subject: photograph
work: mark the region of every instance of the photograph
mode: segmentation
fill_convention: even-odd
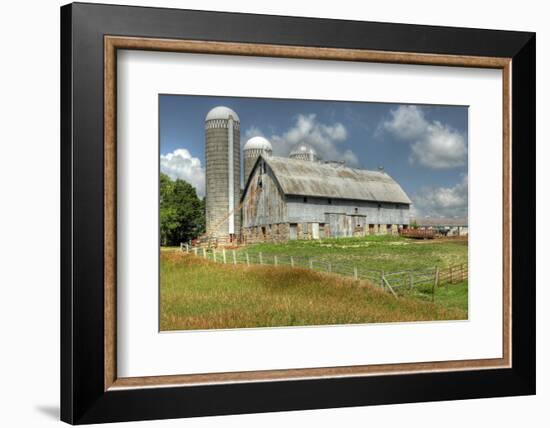
[[[159,94],[159,185],[160,331],[256,328],[468,320],[468,106],[384,103],[331,100],[284,99],[170,94]]]

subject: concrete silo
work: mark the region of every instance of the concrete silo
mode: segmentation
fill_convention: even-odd
[[[314,148],[308,144],[304,143],[301,143],[296,146],[292,150],[289,155],[289,158],[293,159],[309,161],[314,162],[320,161],[321,159]]]
[[[256,136],[249,139],[244,146],[243,150],[244,172],[244,183],[246,184],[251,171],[259,156],[263,155],[264,157],[272,155],[272,146],[270,142],[265,138],[260,136]]]
[[[206,181],[206,235],[217,238],[219,242],[231,242],[239,236],[241,223],[239,206],[240,192],[240,121],[238,115],[228,107],[218,106],[209,111],[205,119]]]

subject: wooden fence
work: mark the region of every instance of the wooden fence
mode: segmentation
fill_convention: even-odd
[[[409,238],[418,239],[434,239],[435,235],[435,234],[434,230],[430,229],[417,229],[410,228],[406,229],[401,229],[399,233],[401,236]]]
[[[200,247],[192,247],[186,244],[181,244],[181,250],[215,262],[225,264],[264,265],[298,267],[305,268],[321,272],[335,274],[360,280],[365,280],[384,289],[395,296],[408,294],[416,292],[421,288],[430,295],[433,301],[436,288],[463,281],[468,278],[468,265],[463,263],[447,267],[433,267],[393,272],[388,272],[378,269],[369,269],[357,265],[351,261],[331,261],[303,256],[277,255],[271,255],[260,252],[251,253],[242,251]]]
[[[468,264],[459,264],[440,269],[439,277],[439,281],[440,285],[448,284],[452,284],[464,281],[464,280],[468,279]]]

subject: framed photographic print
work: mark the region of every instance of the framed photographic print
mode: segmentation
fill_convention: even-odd
[[[61,8],[62,248],[61,318],[62,420],[75,424],[535,394],[535,235],[532,226],[535,216],[535,35],[530,33],[75,3]]]

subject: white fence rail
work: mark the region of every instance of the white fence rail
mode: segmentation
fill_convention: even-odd
[[[252,252],[200,247],[192,247],[187,244],[182,244],[180,249],[184,252],[207,259],[217,263],[229,264],[286,266],[297,268],[305,268],[320,272],[335,274],[346,277],[367,281],[382,288],[395,296],[415,292],[421,287],[430,294],[433,300],[436,287],[464,281],[468,276],[468,264],[456,265],[444,268],[434,267],[394,272],[387,272],[383,270],[371,269],[355,264],[352,260],[346,261],[339,260],[331,261],[304,256],[266,254],[261,252]]]

